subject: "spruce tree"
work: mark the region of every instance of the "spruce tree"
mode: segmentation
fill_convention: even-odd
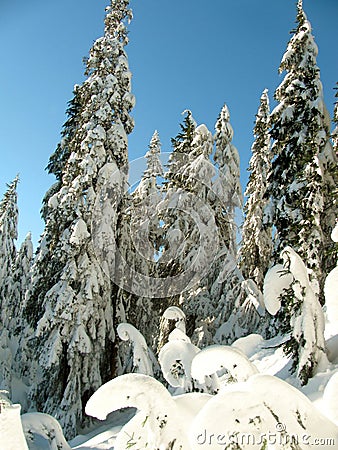
[[[131,79],[125,47],[128,42],[126,22],[132,18],[128,0],[112,0],[106,14],[104,36],[95,41],[86,64],[87,80],[75,89],[75,98],[68,113],[69,117],[61,143],[49,164],[49,170],[56,174],[57,182],[55,192],[47,195],[46,224],[33,274],[33,283],[25,310],[26,316],[35,330],[35,337],[30,347],[31,355],[39,367],[35,384],[31,386],[30,394],[31,406],[58,417],[68,438],[74,436],[86,420],[83,414],[85,403],[92,393],[103,383],[114,376],[117,371],[115,332],[116,306],[112,297],[112,289],[109,276],[114,269],[105,266],[103,254],[107,255],[107,265],[113,266],[116,237],[117,209],[125,188],[128,168],[127,163],[127,135],[133,129],[133,121],[129,114],[134,104],[134,99],[131,93]],[[42,286],[44,280],[48,290]]]
[[[326,259],[331,245],[325,237],[327,227],[332,229],[332,221],[336,216],[329,193],[334,185],[333,173],[336,162],[329,139],[329,123],[323,99],[323,92],[316,60],[318,50],[311,32],[311,26],[303,10],[302,1],[298,0],[297,27],[288,45],[279,69],[281,73],[286,71],[286,75],[274,94],[278,104],[271,114],[271,135],[273,139],[272,152],[272,167],[269,177],[268,191],[272,198],[273,214],[272,223],[276,229],[275,250],[277,259],[281,251],[288,245],[295,249],[312,273],[311,280],[317,293],[321,297],[325,270],[328,263]]]
[[[267,207],[268,201],[266,197],[267,181],[267,176],[271,166],[271,139],[269,133],[270,113],[268,91],[264,90],[260,100],[260,105],[256,117],[256,121],[254,129],[255,140],[252,146],[252,156],[250,160],[249,167],[250,174],[248,184],[245,193],[247,200],[244,209],[245,218],[242,228],[242,241],[240,251],[240,265],[244,278],[254,280],[257,286],[262,290],[264,277],[270,263],[272,256],[272,229],[266,225],[265,211]]]

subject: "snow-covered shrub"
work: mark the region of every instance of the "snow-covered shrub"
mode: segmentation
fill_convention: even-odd
[[[133,325],[126,323],[122,323],[118,325],[117,331],[120,338],[124,341],[129,341],[132,347],[132,359],[131,366],[129,371],[132,372],[142,373],[143,374],[153,376],[153,369],[148,347],[146,342],[143,336]]]
[[[173,388],[176,388],[175,392],[178,393],[189,392],[193,391],[194,383],[191,374],[191,367],[192,361],[195,356],[200,350],[200,349],[191,343],[180,339],[171,340],[163,346],[159,354],[159,360],[162,372],[165,379]]]
[[[68,444],[65,439],[60,425],[56,419],[48,414],[40,413],[25,413],[21,418],[23,428],[26,439],[29,446],[29,450],[37,450],[41,449],[50,450],[70,450],[71,448]]]
[[[92,396],[86,404],[86,413],[101,420],[105,419],[110,412],[127,407],[135,407],[139,410],[136,415],[120,432],[114,448],[120,450],[131,448],[138,450],[144,449],[146,444],[148,449],[167,449],[176,450],[189,448],[187,441],[186,432],[180,413],[172,397],[162,384],[151,377],[140,374],[126,374],[112,380],[100,387]]]
[[[191,371],[192,377],[200,383],[205,385],[210,393],[214,394],[219,391],[220,387],[225,384],[230,383],[246,381],[249,377],[258,372],[257,369],[241,351],[233,347],[217,345],[212,345],[200,351],[194,358],[192,362]]]

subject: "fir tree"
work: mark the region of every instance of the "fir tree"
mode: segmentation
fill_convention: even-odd
[[[237,228],[235,222],[235,214],[236,208],[242,208],[242,194],[240,182],[240,161],[238,151],[232,142],[233,136],[233,129],[230,123],[230,114],[227,105],[224,105],[220,113],[215,126],[215,142],[216,148],[214,156],[214,160],[218,169],[218,176],[214,183],[213,187],[216,197],[214,204],[216,223],[220,231],[222,237],[223,245],[233,254],[237,254]]]
[[[176,137],[171,139],[172,148],[172,152],[170,155],[166,173],[165,174],[165,185],[167,190],[179,184],[182,180],[182,167],[184,167],[188,160],[195,131],[197,125],[189,109],[184,112],[186,115],[183,122],[180,126],[181,130]]]
[[[325,230],[332,227],[332,221],[336,216],[329,193],[334,184],[333,171],[336,164],[329,138],[329,124],[323,98],[322,86],[316,60],[318,50],[311,32],[311,26],[304,13],[301,0],[298,1],[297,27],[288,45],[280,66],[280,72],[287,71],[286,76],[274,94],[278,104],[271,114],[271,135],[273,139],[272,152],[272,168],[270,173],[268,190],[272,198],[273,214],[272,222],[276,229],[276,258],[288,244],[296,250],[312,272],[311,279],[318,296],[323,286],[323,273],[326,269],[329,246]]]
[[[104,36],[95,41],[86,64],[87,79],[75,91],[76,98],[70,111],[61,146],[50,162],[49,168],[56,176],[58,183],[55,194],[48,196],[48,206],[46,212],[46,225],[33,271],[33,283],[25,310],[26,315],[36,332],[30,350],[40,368],[37,374],[37,383],[31,386],[30,397],[33,407],[56,416],[60,421],[67,437],[74,436],[85,421],[83,414],[85,404],[90,395],[103,383],[115,375],[117,370],[115,335],[116,306],[112,301],[112,289],[109,277],[114,269],[105,267],[105,263],[114,266],[114,253],[116,238],[117,209],[125,188],[127,173],[127,135],[133,129],[133,119],[128,115],[134,104],[134,99],[131,93],[131,76],[124,47],[128,43],[126,23],[131,17],[128,0],[112,0],[106,14]],[[47,287],[42,287],[43,279]],[[106,263],[102,255],[107,256]]]
[[[272,230],[266,226],[264,213],[267,206],[268,201],[266,197],[267,179],[271,164],[271,154],[270,152],[271,140],[269,133],[269,125],[270,113],[268,93],[266,89],[261,97],[254,130],[255,141],[252,146],[252,154],[249,167],[250,174],[248,184],[245,193],[247,197],[247,201],[244,208],[245,219],[242,228],[242,242],[240,250],[240,265],[244,278],[254,280],[258,287],[262,290],[264,277],[270,263],[272,256]]]

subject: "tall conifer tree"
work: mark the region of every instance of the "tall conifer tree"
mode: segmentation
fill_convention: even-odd
[[[18,209],[17,202],[17,192],[18,176],[9,184],[3,198],[0,203],[0,356],[0,388],[11,391],[12,365],[12,358],[13,356],[11,352],[10,341],[9,319],[11,290],[13,283],[13,268],[16,256],[16,249],[15,242],[17,238]]]
[[[301,0],[299,0],[297,7],[297,27],[288,45],[280,66],[280,72],[286,71],[286,75],[274,94],[278,104],[271,114],[271,135],[273,139],[272,152],[273,161],[269,179],[269,190],[273,206],[273,218],[272,222],[276,229],[276,258],[287,244],[295,249],[312,273],[311,280],[319,296],[322,289],[329,243],[325,236],[325,230],[333,226],[332,220],[335,215],[331,208],[336,208],[328,197],[328,193],[334,184],[333,171],[336,163],[330,142],[328,115],[324,104],[322,86],[316,60],[318,50],[311,32],[311,26],[304,12]]]
[[[266,89],[262,95],[260,101],[260,105],[256,117],[256,121],[254,129],[255,140],[252,146],[252,155],[249,166],[250,175],[245,194],[248,198],[244,210],[245,218],[242,229],[242,242],[240,250],[240,264],[244,278],[249,279],[253,279],[259,288],[262,289],[263,285],[264,276],[269,266],[272,256],[272,231],[265,223],[265,219],[264,215],[267,204],[266,192],[267,186],[267,178],[271,165],[271,139],[269,133],[270,113],[268,93]]]
[[[82,85],[77,87],[64,131],[63,139],[48,167],[58,177],[55,191],[47,195],[46,224],[33,274],[33,286],[25,309],[26,315],[36,332],[36,337],[30,348],[38,362],[37,383],[31,386],[30,397],[33,407],[58,417],[67,437],[74,436],[85,421],[84,406],[90,395],[103,383],[115,375],[117,369],[114,319],[117,313],[110,282],[103,258],[98,258],[98,253],[105,251],[109,264],[114,266],[114,252],[116,240],[117,207],[124,192],[128,172],[127,137],[133,127],[133,121],[129,114],[134,104],[134,98],[131,92],[131,79],[125,47],[128,42],[126,22],[132,18],[128,0],[112,0],[106,14],[104,36],[95,41],[86,64],[87,78]],[[41,287],[41,281],[46,276],[47,291]]]

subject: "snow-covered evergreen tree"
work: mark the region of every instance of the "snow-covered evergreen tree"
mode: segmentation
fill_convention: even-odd
[[[214,158],[218,171],[218,176],[213,184],[214,197],[211,197],[217,225],[220,237],[220,252],[211,269],[209,277],[209,282],[211,299],[214,309],[214,317],[212,328],[215,342],[227,343],[245,334],[252,332],[257,325],[259,318],[256,307],[253,301],[253,296],[247,292],[244,277],[238,266],[238,254],[236,214],[242,206],[242,195],[240,181],[240,161],[238,151],[232,142],[233,136],[233,129],[230,123],[230,115],[228,107],[224,104],[215,126],[215,138],[216,148]]]
[[[181,125],[182,132],[173,140],[173,152],[169,161],[168,171],[165,175],[169,180],[166,186],[166,194],[160,208],[163,213],[165,242],[163,254],[159,261],[161,267],[165,267],[161,275],[165,277],[173,277],[168,293],[181,294],[179,301],[187,316],[187,324],[188,334],[192,335],[196,327],[201,326],[200,321],[206,320],[212,314],[206,277],[218,249],[218,237],[213,210],[208,199],[212,188],[212,179],[215,174],[215,169],[209,160],[213,150],[213,137],[205,125],[196,126],[190,111],[188,111],[183,125]],[[178,298],[173,297],[171,305],[177,304]]]
[[[11,274],[7,279],[6,300],[2,308],[2,320],[3,332],[0,339],[3,349],[7,354],[7,359],[1,358],[7,369],[2,375],[3,383],[2,387],[5,387],[9,392],[12,398],[15,397],[14,401],[17,401],[16,394],[12,381],[20,378],[22,359],[21,360],[20,341],[26,325],[23,315],[26,295],[30,282],[31,268],[33,257],[33,246],[30,233],[28,233],[12,265]]]
[[[230,123],[230,114],[227,105],[224,105],[216,122],[215,129],[215,142],[216,148],[214,158],[218,172],[218,176],[214,183],[213,188],[216,195],[215,205],[214,205],[216,216],[216,222],[220,232],[224,246],[233,254],[237,254],[237,227],[235,221],[235,216],[236,208],[242,208],[242,194],[240,182],[240,161],[238,151],[232,142],[233,136],[233,129]]]
[[[31,270],[33,258],[33,245],[31,237],[31,233],[28,233],[18,252],[15,260],[12,266],[11,286],[10,286],[7,304],[8,313],[5,313],[4,322],[13,335],[20,336],[20,334],[24,325],[23,317],[22,317],[26,299],[26,294],[30,284]]]
[[[17,176],[9,185],[0,204],[0,387],[3,389],[11,390],[12,354],[12,350],[10,344],[10,338],[11,330],[8,328],[11,314],[10,312],[11,306],[11,292],[13,284],[13,267],[16,256],[16,251],[15,242],[17,238],[18,209],[17,204],[17,185],[19,180]]]
[[[17,185],[19,180],[18,176],[7,186],[8,188],[3,198],[0,203],[0,306],[2,311],[6,301],[7,291],[9,287],[10,283],[8,279],[11,275],[11,269],[16,257],[16,251],[15,242],[17,238],[18,209],[17,204]]]
[[[151,139],[148,151],[145,156],[147,165],[140,182],[132,194],[126,193],[121,211],[121,219],[118,229],[119,250],[122,256],[123,262],[119,268],[120,289],[118,295],[123,313],[137,329],[142,329],[147,342],[155,348],[156,346],[158,324],[166,304],[162,305],[163,299],[156,298],[157,292],[156,288],[157,268],[156,262],[161,244],[161,227],[156,208],[162,199],[162,194],[156,179],[164,174],[160,159],[161,145],[159,135],[156,130]]]
[[[302,385],[307,384],[308,380],[315,374],[318,369],[325,370],[328,362],[325,352],[324,327],[325,325],[323,312],[320,304],[311,285],[305,265],[297,253],[290,247],[286,247],[281,254],[284,264],[285,269],[292,274],[292,281],[290,287],[283,296],[282,309],[289,308],[287,316],[291,316],[291,321],[290,325],[291,331],[290,337],[284,345],[284,349],[287,354],[292,356],[293,360],[292,370],[296,373]]]
[[[270,263],[272,256],[272,230],[266,226],[264,214],[268,201],[266,197],[267,182],[267,178],[271,165],[271,139],[269,133],[270,110],[269,105],[268,91],[264,90],[260,100],[260,106],[257,113],[254,131],[255,140],[252,146],[252,155],[249,166],[250,175],[245,194],[247,201],[244,208],[245,219],[242,228],[242,241],[240,251],[240,265],[244,278],[254,280],[259,288],[262,289],[264,277]]]
[[[239,176],[239,154],[232,142],[234,132],[230,122],[230,114],[227,105],[223,105],[215,125],[215,151],[214,158],[218,171],[217,176],[213,183],[213,187],[210,199],[215,216],[216,223],[220,240],[220,252],[210,271],[208,282],[210,289],[212,301],[215,308],[220,308],[219,302],[224,292],[224,283],[220,281],[220,276],[228,267],[231,272],[233,268],[233,263],[237,258],[237,226],[235,222],[235,216],[236,208],[240,208],[242,204],[242,197]],[[227,266],[230,260],[230,268]],[[228,305],[230,309],[231,311],[232,306]]]
[[[32,356],[39,366],[35,384],[31,386],[30,397],[33,407],[58,417],[67,437],[73,436],[86,420],[83,416],[84,406],[90,395],[104,382],[116,374],[115,316],[116,312],[109,276],[114,270],[114,253],[116,238],[117,209],[125,188],[127,176],[127,135],[133,129],[133,121],[129,114],[134,104],[134,98],[131,92],[131,79],[125,47],[128,42],[126,27],[126,22],[132,18],[128,0],[112,0],[106,14],[104,36],[95,41],[86,64],[87,80],[75,89],[75,99],[71,107],[60,146],[50,161],[49,170],[56,174],[57,182],[55,192],[47,195],[46,224],[33,274],[33,284],[24,313],[37,333],[30,347]],[[47,287],[41,286],[43,278]]]
[[[301,0],[298,1],[297,27],[288,45],[280,66],[280,72],[286,71],[286,75],[274,94],[278,104],[271,114],[271,135],[273,139],[272,152],[272,169],[269,176],[269,185],[268,189],[272,199],[273,213],[272,223],[276,229],[276,258],[278,258],[281,250],[288,245],[296,250],[312,272],[311,280],[322,300],[321,290],[323,286],[324,273],[332,263],[329,254],[332,244],[327,237],[335,219],[337,206],[333,202],[330,194],[335,186],[334,175],[336,160],[329,139],[329,118],[324,104],[322,86],[316,60],[318,50],[311,31],[311,26],[304,12]]]
[[[185,232],[185,227],[188,221],[186,216],[180,208],[178,208],[179,189],[184,191],[185,187],[185,182],[183,174],[184,169],[189,160],[195,130],[197,126],[190,110],[186,110],[183,124],[180,124],[181,131],[176,137],[171,140],[173,149],[168,162],[167,169],[164,174],[164,200],[160,203],[158,207],[160,218],[163,222],[163,249],[162,256],[158,262],[158,272],[163,279],[181,274],[183,270],[179,256],[180,254],[180,247],[184,240]],[[169,306],[177,304],[179,291],[176,290],[174,285],[168,285],[169,292],[162,292],[161,295],[170,296],[171,292],[176,295],[176,298],[172,297]],[[174,202],[170,201],[174,198]]]

